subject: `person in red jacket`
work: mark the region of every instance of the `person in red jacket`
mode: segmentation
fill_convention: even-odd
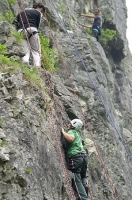
[[[35,66],[40,67],[41,65],[41,50],[40,41],[38,33],[38,30],[40,25],[42,14],[46,13],[45,12],[45,8],[43,4],[41,3],[35,3],[33,6],[33,8],[27,8],[18,14],[16,18],[18,23],[17,22],[17,27],[16,27],[19,33],[22,33],[26,35],[26,40],[24,41],[24,45],[25,55],[22,59],[23,63],[29,63],[30,54],[32,54],[32,56],[33,62]],[[28,37],[28,41],[27,39]]]

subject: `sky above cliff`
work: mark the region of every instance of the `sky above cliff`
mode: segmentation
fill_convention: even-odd
[[[126,0],[126,3],[128,11],[127,27],[127,36],[129,44],[129,47],[132,53],[132,22],[131,24],[132,18],[132,6],[131,8],[132,3],[131,0]]]

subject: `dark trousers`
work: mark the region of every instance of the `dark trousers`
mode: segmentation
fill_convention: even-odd
[[[98,40],[96,41],[99,41],[99,37],[101,36],[101,31],[99,27],[95,26],[92,27],[92,31],[93,37],[94,37]]]
[[[87,169],[88,159],[86,155],[87,154],[82,155],[80,156],[74,156],[68,159],[68,169],[74,173],[74,176],[75,186],[79,195],[78,198],[80,200],[89,200],[88,196],[85,189],[86,187],[88,190],[88,183],[86,173]]]

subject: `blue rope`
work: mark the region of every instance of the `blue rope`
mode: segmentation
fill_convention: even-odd
[[[67,30],[64,23],[59,14],[54,4],[53,0],[49,0],[50,2],[53,6],[57,14],[60,21],[60,23],[61,23],[69,38],[71,42],[71,44],[72,44],[77,55],[82,63],[83,67],[87,73],[88,77],[90,80],[99,98],[99,99],[102,103],[102,105],[103,105],[107,115],[108,115],[109,121],[110,121],[118,136],[120,141],[121,141],[127,154],[131,161],[132,161],[132,157],[124,142],[120,133],[116,127],[116,126],[113,119],[108,110],[102,97],[92,78],[89,73],[87,67],[86,69],[86,65],[85,65],[83,60],[80,55],[79,51],[78,51],[76,46]]]

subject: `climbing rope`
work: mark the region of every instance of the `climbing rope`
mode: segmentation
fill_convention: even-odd
[[[51,109],[49,109],[50,116],[52,124],[53,130],[54,130],[54,134],[57,144],[58,149],[59,151],[62,164],[62,165],[66,179],[66,180],[68,184],[70,194],[73,200],[74,195],[73,197],[73,194],[69,180],[67,170],[65,166],[65,162],[64,161],[62,152],[60,143],[57,135],[57,130],[56,132],[55,126],[53,121],[53,117],[52,114]],[[46,71],[43,64],[42,64],[46,74],[48,82],[50,86],[50,90],[52,94],[53,97],[56,110],[57,110],[57,105],[54,95],[50,80],[49,79]],[[28,37],[27,36],[27,40],[30,47],[31,52],[32,51],[29,41]],[[58,110],[57,113],[58,116],[60,122],[61,121],[58,114]],[[25,8],[24,4],[22,3],[23,8]],[[28,19],[26,15],[26,11],[25,13],[25,17],[26,16],[28,22]],[[23,22],[22,17],[21,18],[22,24]],[[18,6],[19,12],[20,10]],[[24,28],[24,24],[23,24],[23,28]],[[30,23],[29,26],[30,28]]]
[[[58,52],[61,59],[62,64],[66,72],[68,80],[69,80],[71,86],[75,96],[76,96],[77,99],[77,96],[73,85],[71,80],[69,76],[69,71],[68,73],[67,67],[63,59],[63,57],[58,46],[58,44],[52,30],[49,22],[46,16],[45,15],[46,21],[48,26],[52,37]],[[90,200],[93,200],[92,189],[91,191],[90,185],[89,183],[89,188]]]
[[[102,168],[103,167],[107,178],[112,189],[114,195],[117,200],[118,198],[115,192],[114,188],[108,175],[108,173],[106,169],[103,161],[99,152],[96,144],[94,140],[94,138],[89,126],[88,127],[88,123],[87,125],[88,129],[90,132],[92,136],[92,140],[94,141],[94,144],[96,148],[97,152],[102,164]],[[52,31],[50,26],[49,25],[47,18],[46,20],[50,29],[51,34],[53,38],[55,44],[60,55],[62,63],[65,69],[66,69],[67,69],[65,63],[64,62],[61,54],[59,48],[58,50],[58,46]],[[81,111],[85,120],[86,124],[87,123],[86,119],[82,110],[81,108]],[[73,89],[75,95],[77,96],[75,92],[75,89],[74,91]],[[68,74],[68,79],[70,79],[69,75]],[[70,86],[72,86],[72,90],[73,88],[73,84]],[[67,74],[69,72],[66,70]],[[91,193],[90,196],[92,196]],[[70,82],[71,84],[71,79]]]
[[[102,159],[100,154],[98,148],[94,139],[94,137],[89,125],[88,124],[88,123],[81,108],[80,107],[81,111],[81,112],[83,116],[84,120],[86,124],[86,126],[87,126],[93,141],[96,148],[96,150],[98,154],[100,160],[105,173],[111,187],[114,195],[116,198],[116,200],[118,200],[118,199],[115,192],[114,188],[108,175],[108,173],[106,169],[104,164],[103,159]],[[53,38],[55,44],[60,56],[62,63],[62,64],[66,71],[68,79],[69,80],[74,93],[78,100],[78,97],[75,91],[74,87],[70,78],[69,75],[67,68],[63,60],[63,58],[60,51],[56,40],[50,26],[49,27],[50,31]],[[89,184],[90,198],[91,200],[93,199],[92,190],[91,192],[90,186]],[[48,22],[48,26],[49,24],[48,19],[46,21]]]
[[[132,161],[132,156],[129,151],[124,142],[124,140],[123,140],[121,135],[117,128],[111,115],[107,108],[103,99],[99,91],[92,78],[90,75],[90,74],[78,50],[75,44],[67,30],[67,28],[66,28],[64,23],[57,10],[53,1],[51,0],[49,0],[57,14],[58,17],[61,23],[69,38],[72,45],[73,46],[76,53],[76,54],[81,62],[83,67],[85,70],[87,74],[89,79],[93,86],[96,92],[98,97],[99,97],[99,99],[104,107],[106,113],[108,117],[108,118],[112,125],[119,138],[119,139],[123,145],[124,148],[126,152],[128,157],[129,157],[130,161]]]

